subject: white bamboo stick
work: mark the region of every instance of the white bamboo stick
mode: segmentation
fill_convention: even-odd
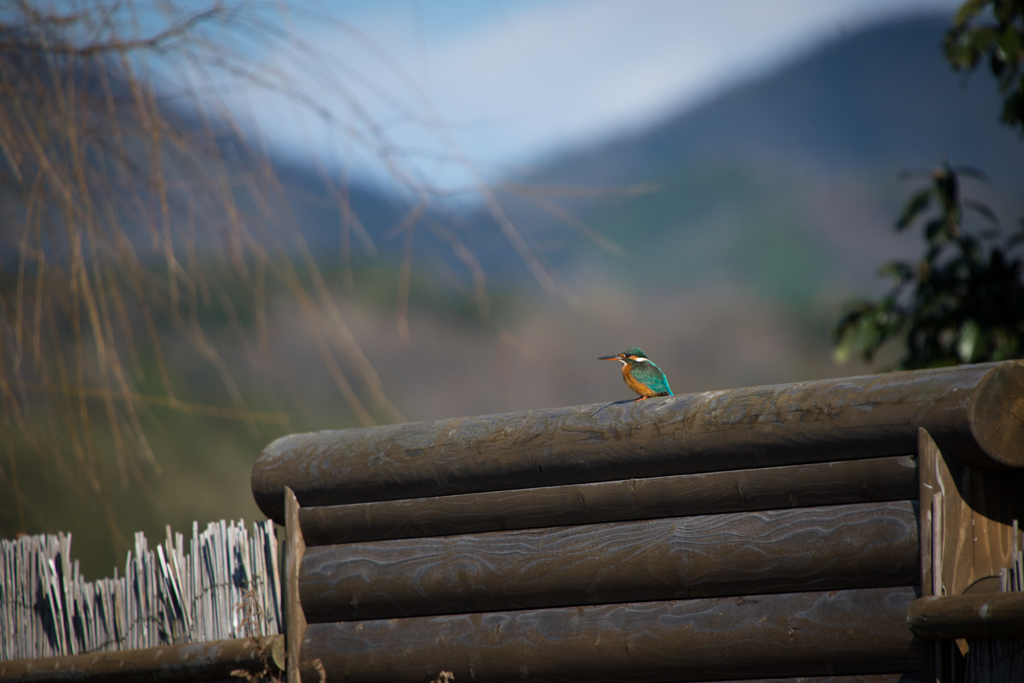
[[[272,521],[254,523],[251,534],[243,522],[211,522],[201,534],[195,522],[187,551],[184,536],[166,527],[166,540],[151,550],[144,534],[137,532],[133,549],[128,551],[122,576],[115,566],[113,577],[88,582],[81,573],[80,562],[71,559],[71,534],[45,535],[0,541],[0,661],[140,648],[169,644],[279,633],[283,623],[277,541]]]

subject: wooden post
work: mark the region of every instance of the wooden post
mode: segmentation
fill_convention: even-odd
[[[1009,565],[1012,547],[1012,526],[1015,512],[1020,515],[1024,492],[1012,489],[1008,483],[1021,480],[1017,473],[975,469],[964,465],[949,454],[941,452],[927,430],[920,429],[919,467],[922,519],[926,511],[931,511],[930,534],[921,534],[921,540],[932,537],[931,567],[922,566],[922,586],[924,596],[961,595],[967,592],[997,592],[1000,570]]]
[[[592,406],[285,437],[268,446],[253,469],[253,493],[261,509],[286,521],[288,683],[334,680],[425,681],[442,666],[462,679],[542,681],[595,676],[636,681],[910,673],[926,668],[926,680],[955,683],[992,648],[977,635],[1000,633],[1021,608],[1016,599],[978,602],[995,615],[986,630],[960,630],[959,619],[974,624],[975,597],[997,588],[1000,574],[1011,559],[1013,519],[1024,518],[1024,361],[669,397],[623,406]],[[917,481],[902,470],[916,452]],[[889,501],[908,490],[920,503]],[[908,612],[929,628],[908,629]],[[919,579],[923,603],[911,610]],[[894,536],[886,519],[903,520]],[[939,640],[926,648],[918,637]]]
[[[1012,553],[1014,520],[1024,518],[1024,477],[1020,471],[996,471],[970,467],[956,459],[955,453],[941,451],[926,429],[919,429],[919,456],[921,575],[922,603],[928,599],[998,592],[1000,571],[1009,565]],[[960,610],[964,623],[955,641],[933,641],[925,646],[926,681],[948,682],[963,680],[969,646],[966,638],[976,633],[975,623],[980,617],[968,610]],[[958,631],[947,619],[943,633],[947,636]],[[927,606],[927,611],[943,610],[939,604]],[[926,613],[924,605],[915,607],[917,612]]]
[[[301,603],[299,591],[299,571],[306,547],[299,522],[299,504],[293,491],[286,486],[285,490],[286,562],[286,593],[287,597],[286,636],[287,657],[286,662],[287,683],[302,683],[299,669],[301,644],[306,632],[307,624]]]

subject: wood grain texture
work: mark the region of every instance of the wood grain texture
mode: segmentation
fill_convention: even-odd
[[[912,587],[627,604],[310,625],[302,648],[304,663],[315,658],[321,661],[328,681],[422,683],[443,670],[453,671],[456,681],[488,682],[585,680],[592,683],[708,680],[880,673],[921,670],[921,644],[906,627],[906,612],[916,593]]]
[[[279,654],[282,636],[259,637],[173,645],[150,648],[63,657],[0,661],[0,680],[14,680],[26,683],[67,683],[86,680],[90,683],[128,683],[152,681],[210,681],[244,679],[242,674],[232,675],[235,671],[253,674],[279,674],[284,663]]]
[[[300,589],[303,609],[309,622],[319,622],[561,606],[797,591],[905,585],[916,585],[918,573],[917,517],[911,501],[898,502],[741,513],[421,539],[309,547],[301,566]]]
[[[286,580],[286,644],[287,648],[286,665],[286,675],[287,683],[302,683],[299,665],[301,661],[301,645],[307,626],[307,621],[301,606],[299,577],[302,560],[306,549],[299,522],[299,504],[291,488],[284,487],[286,525],[285,558]]]
[[[918,632],[937,638],[943,634],[958,641],[933,640],[924,642],[925,680],[961,680],[966,666],[967,638],[975,635],[982,637],[1013,634],[1014,626],[1005,617],[1013,611],[1004,607],[1001,617],[994,616],[984,593],[1011,559],[1013,519],[1024,519],[1024,474],[1020,470],[997,472],[971,467],[946,454],[924,428],[919,435],[920,526],[922,594],[924,598],[954,602],[917,603],[908,620]],[[982,594],[962,595],[976,590]],[[927,610],[940,610],[931,615]]]
[[[961,482],[961,497],[970,510],[969,519],[965,514],[961,533],[968,540],[972,557],[972,574],[963,592],[983,581],[995,581],[1003,568],[1010,566],[1013,544],[1013,520],[1024,520],[1024,471],[997,472],[965,467],[965,476]]]
[[[318,545],[548,527],[744,511],[865,502],[917,499],[918,495],[916,459],[909,455],[883,458],[605,482],[333,506],[302,508],[298,514],[307,545]]]
[[[1000,472],[969,467],[942,451],[927,431],[921,429],[919,450],[921,509],[932,513],[922,517],[922,528],[928,525],[931,537],[930,566],[922,565],[922,580],[926,596],[961,595],[970,587],[982,581],[995,579],[1002,568],[1009,566],[1012,548],[1012,525],[1014,519],[1024,519],[1024,472],[1018,470]]]
[[[252,488],[257,503],[267,515],[281,522],[284,486],[292,487],[303,506],[333,505],[557,485],[898,455],[915,452],[918,427],[926,428],[944,452],[965,461],[990,467],[1024,466],[1024,441],[1017,412],[1024,409],[1017,397],[1024,385],[1024,362],[1007,362],[664,397],[616,405],[605,404],[381,427],[291,435],[267,446],[253,469]]]
[[[920,584],[923,597],[934,595],[933,564],[932,550],[934,493],[938,491],[935,463],[939,451],[925,429],[919,429],[918,447],[919,522],[920,567]]]
[[[921,598],[910,605],[907,620],[908,626],[919,638],[933,640],[949,640],[959,638],[986,638],[1024,636],[1024,593],[1018,592]]]
[[[976,388],[971,404],[971,417],[969,421],[975,442],[983,445],[984,450],[998,463],[1010,468],[1024,468],[1024,440],[1020,437],[1024,431],[1024,376],[1019,365],[1003,363],[997,365],[994,371],[987,373]],[[938,444],[952,456],[960,458],[960,454],[940,437],[935,437]],[[965,459],[966,464],[986,470],[986,460]]]

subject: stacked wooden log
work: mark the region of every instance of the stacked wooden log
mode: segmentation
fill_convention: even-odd
[[[933,538],[920,536],[919,439],[972,471],[1000,470],[1007,486],[1019,485],[1024,450],[1024,364],[1007,363],[666,397],[635,403],[600,405],[285,437],[268,446],[254,468],[253,491],[261,510],[288,527],[290,680],[427,681],[447,669],[459,680],[701,681],[774,677],[840,676],[829,680],[917,680],[932,673],[924,645],[907,626],[908,610],[922,594],[922,549],[931,556]],[[998,523],[1023,503],[1003,495]],[[975,584],[991,568],[978,563]]]

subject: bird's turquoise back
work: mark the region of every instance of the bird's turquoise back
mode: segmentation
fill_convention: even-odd
[[[630,368],[632,377],[649,388],[656,393],[661,394],[673,395],[666,377],[657,365],[650,361],[646,360],[632,363]]]

